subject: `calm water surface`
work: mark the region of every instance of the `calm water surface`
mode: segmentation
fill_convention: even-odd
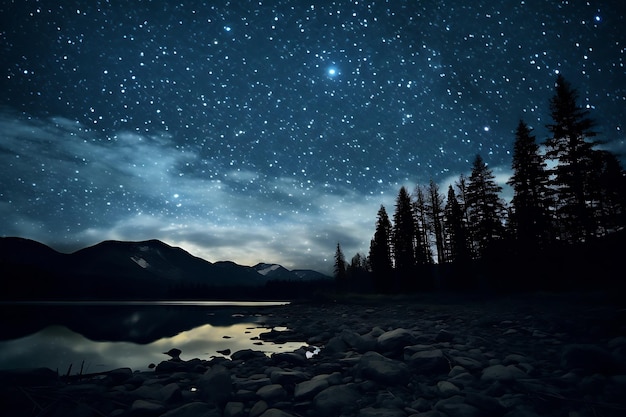
[[[72,365],[71,373],[85,373],[100,372],[121,367],[129,367],[135,370],[147,370],[150,363],[156,364],[170,358],[162,353],[176,347],[182,350],[181,359],[188,360],[193,358],[208,359],[215,356],[222,356],[216,351],[229,349],[233,352],[249,348],[269,353],[296,350],[306,343],[275,344],[259,341],[259,335],[270,330],[265,324],[264,307],[286,304],[278,302],[219,302],[166,301],[162,302],[84,302],[12,303],[0,305],[0,369],[40,367],[48,367],[64,375]]]

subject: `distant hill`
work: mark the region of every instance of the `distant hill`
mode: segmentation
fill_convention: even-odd
[[[13,237],[0,238],[0,297],[4,299],[79,298],[165,298],[180,296],[210,296],[214,292],[229,288],[236,293],[236,289],[246,289],[247,293],[253,293],[255,288],[262,287],[272,280],[305,280],[330,278],[314,271],[290,271],[280,265],[260,264],[254,267],[244,266],[228,261],[212,263],[192,255],[180,248],[170,246],[158,240],[136,242],[118,241],[106,241],[70,254],[64,254],[36,241]],[[256,268],[260,265],[268,265],[268,269]]]

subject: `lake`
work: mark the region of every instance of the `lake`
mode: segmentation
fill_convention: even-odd
[[[65,375],[71,367],[71,374],[84,373],[101,372],[121,367],[129,367],[134,370],[148,370],[150,365],[170,358],[163,353],[174,347],[182,350],[181,359],[186,360],[197,358],[206,360],[222,355],[216,351],[229,349],[233,352],[248,348],[268,353],[296,350],[307,343],[292,343],[276,344],[260,340],[259,335],[272,329],[265,326],[265,307],[275,307],[286,302],[163,301],[159,302],[59,302],[7,303],[0,304],[0,369],[46,367]]]

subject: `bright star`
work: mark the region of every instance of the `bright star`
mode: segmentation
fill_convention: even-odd
[[[339,71],[335,67],[331,67],[327,69],[327,75],[330,77],[334,77],[338,75],[339,75]]]

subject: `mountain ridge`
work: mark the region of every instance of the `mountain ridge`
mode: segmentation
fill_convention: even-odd
[[[139,297],[146,298],[197,295],[223,291],[224,288],[245,288],[248,293],[273,281],[301,281],[331,278],[315,271],[309,271],[296,273],[276,264],[264,264],[275,270],[280,270],[281,274],[265,275],[257,271],[256,267],[244,266],[231,261],[211,262],[195,256],[179,247],[171,246],[159,240],[131,241],[106,240],[71,253],[61,253],[42,243],[34,240],[17,237],[0,237],[0,288],[4,299],[18,298],[65,297],[90,297],[94,298],[111,297]]]

